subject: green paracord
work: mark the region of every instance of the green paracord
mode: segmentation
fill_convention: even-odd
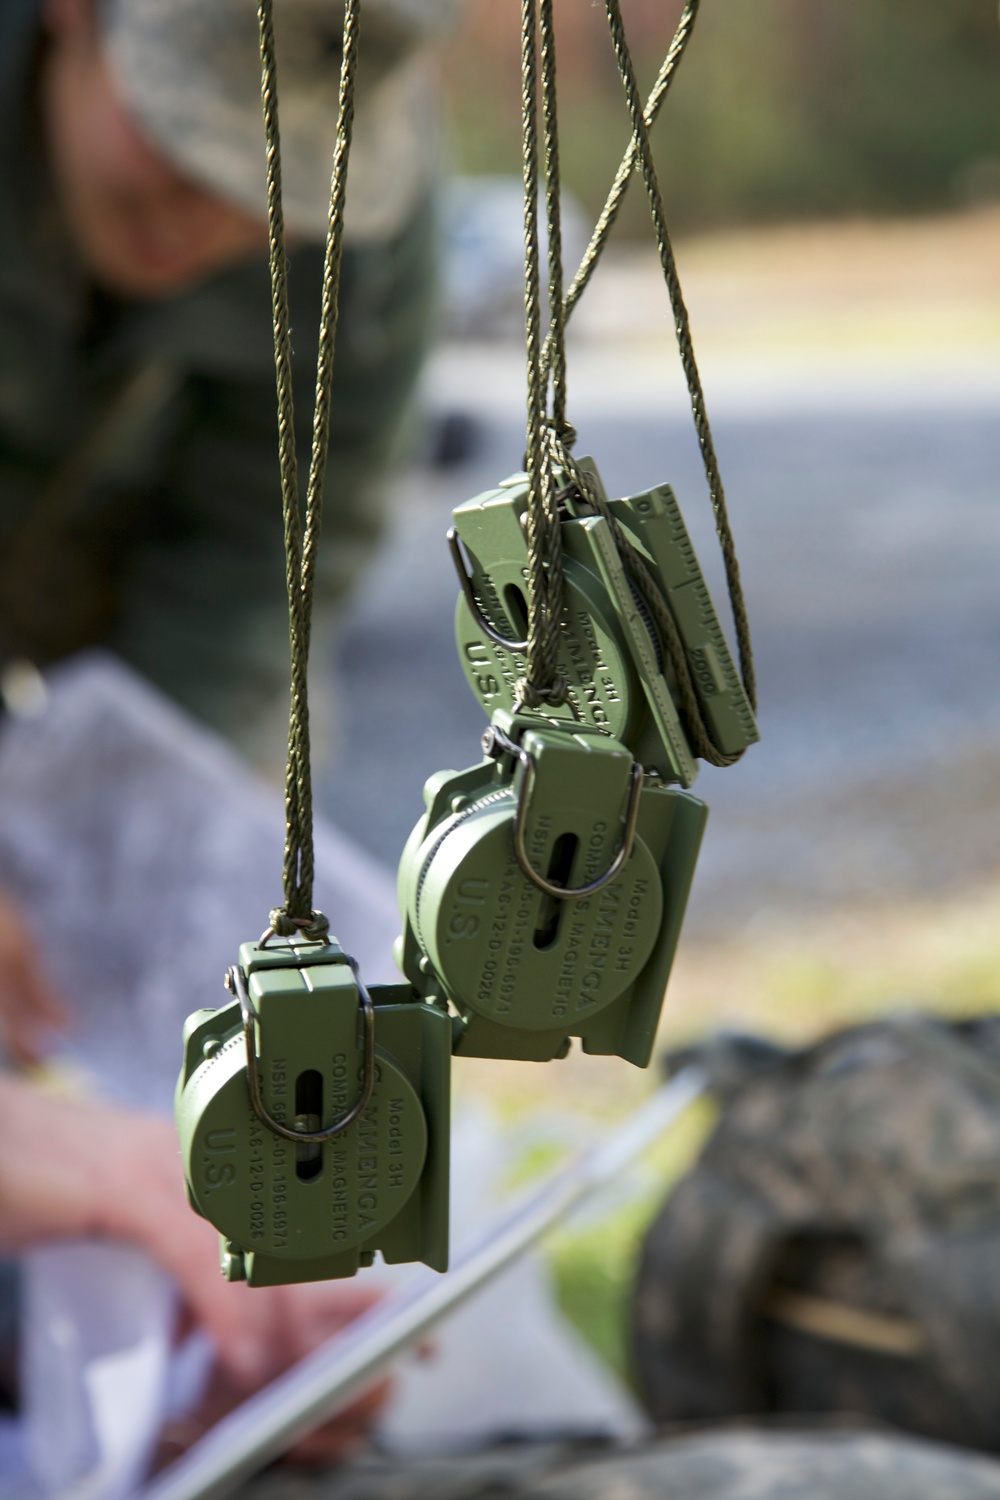
[[[649,142],[649,128],[656,119],[692,33],[700,0],[688,0],[652,93],[643,108],[618,0],[605,0],[610,32],[630,114],[632,137],[569,293],[563,296],[555,48],[551,0],[521,0],[522,145],[525,204],[525,286],[528,407],[525,462],[528,472],[529,612],[526,672],[518,694],[527,707],[556,706],[566,701],[566,687],[557,670],[563,583],[557,474],[561,473],[609,522],[625,569],[649,610],[674,673],[682,716],[696,754],[715,765],[730,765],[738,756],[726,756],[714,744],[700,709],[687,658],[668,607],[641,556],[571,457],[576,435],[566,416],[566,325],[604,249],[633,173],[638,170],[645,186],[721,548],[738,645],[742,679],[750,704],[757,707],[751,636],[725,497],[659,184]],[[537,124],[539,70],[544,131],[550,322],[544,346],[540,338],[542,296],[538,226],[539,146]]]
[[[278,415],[279,451],[289,616],[291,687],[287,766],[285,783],[286,833],[283,873],[284,904],[270,913],[270,928],[281,937],[300,931],[312,938],[324,937],[329,929],[325,916],[313,910],[314,853],[308,693],[308,669],[313,595],[329,441],[331,394],[343,245],[343,218],[354,115],[354,99],[359,49],[361,0],[345,0],[337,132],[333,161],[324,268],[312,440],[304,519],[301,512],[293,403],[287,258],[282,207],[278,87],[271,0],[260,0],[258,11],[262,75],[261,88],[267,152],[267,203]]]

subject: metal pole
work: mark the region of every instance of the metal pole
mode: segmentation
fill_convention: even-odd
[[[541,1187],[456,1257],[453,1267],[443,1277],[428,1271],[419,1272],[327,1343],[242,1404],[142,1491],[137,1500],[219,1500],[302,1437],[342,1409],[405,1349],[419,1340],[432,1326],[525,1251],[585,1199],[615,1177],[685,1113],[704,1091],[706,1079],[700,1070],[689,1066],[663,1087],[603,1145]]]

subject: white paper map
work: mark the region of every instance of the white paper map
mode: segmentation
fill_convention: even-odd
[[[242,942],[258,937],[280,897],[284,831],[280,792],[263,784],[222,741],[195,725],[128,669],[106,655],[89,654],[51,673],[47,708],[35,717],[5,720],[0,738],[0,884],[20,901],[53,978],[71,1004],[78,1023],[65,1047],[111,1097],[145,1106],[169,1110],[181,1058],[181,1026],[192,1009],[224,1003],[223,976]],[[397,979],[390,945],[399,927],[391,879],[383,868],[328,825],[319,825],[316,834],[316,900],[369,983]]]

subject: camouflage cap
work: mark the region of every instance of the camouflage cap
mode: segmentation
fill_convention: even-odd
[[[100,0],[104,44],[118,88],[142,131],[173,163],[210,190],[263,217],[266,208],[264,135],[261,117],[257,16],[253,0]],[[457,0],[368,0],[363,9],[357,109],[346,213],[346,232],[354,238],[383,238],[400,226],[427,181],[433,154],[433,90],[425,44],[443,28]],[[289,229],[305,238],[325,236],[331,164],[336,128],[343,6],[338,0],[275,0],[274,17],[278,68],[284,204]]]

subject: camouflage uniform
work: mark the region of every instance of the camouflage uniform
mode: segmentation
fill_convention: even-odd
[[[634,1295],[631,1338],[639,1387],[656,1421],[721,1420],[752,1413],[856,1413],[938,1439],[1000,1452],[1000,1022],[991,1019],[956,1027],[914,1013],[842,1033],[793,1056],[717,1048],[703,1052],[727,1106],[696,1168],[674,1191],[647,1236]]]
[[[0,657],[24,656],[42,665],[90,643],[109,646],[199,717],[244,741],[267,703],[282,697],[287,679],[287,635],[268,275],[263,263],[241,267],[161,304],[119,301],[88,287],[59,230],[42,150],[35,98],[41,0],[7,0],[0,9],[0,125],[5,165],[0,184]],[[415,378],[428,341],[434,301],[435,227],[427,174],[397,228],[376,239],[357,234],[346,250],[334,391],[327,521],[318,577],[318,607],[329,610],[355,576],[379,532],[381,482],[404,433]],[[322,248],[306,243],[290,257],[299,437],[307,455],[321,276]]]
[[[476,1456],[398,1461],[370,1458],[325,1475],[277,1469],[239,1491],[239,1500],[706,1500],[1000,1500],[1000,1463],[930,1443],[873,1433],[844,1432],[782,1433],[724,1429],[663,1439],[627,1449],[537,1443],[502,1447]]]

